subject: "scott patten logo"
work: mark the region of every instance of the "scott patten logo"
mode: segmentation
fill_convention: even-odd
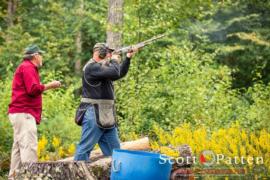
[[[199,157],[199,161],[202,165],[209,166],[213,165],[214,164],[216,160],[214,152],[210,150],[205,150],[203,151],[202,151]]]

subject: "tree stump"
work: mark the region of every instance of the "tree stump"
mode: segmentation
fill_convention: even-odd
[[[58,161],[52,162],[46,162],[28,163],[24,163],[19,171],[16,176],[16,179],[47,180],[51,180],[49,179],[58,180],[105,180],[109,179],[110,174],[111,158],[110,157],[106,158],[103,158],[99,160],[94,162],[74,161],[56,162]]]

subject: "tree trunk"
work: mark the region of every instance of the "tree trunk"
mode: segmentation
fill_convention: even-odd
[[[81,26],[81,22],[79,25],[78,31],[76,35],[76,60],[75,65],[74,69],[75,67],[75,72],[76,74],[80,74],[81,70],[81,61],[82,45],[82,37]],[[82,0],[80,0],[80,6],[79,10],[78,14],[79,12],[79,17],[82,18],[82,16],[81,12],[83,12],[84,8],[84,1]]]
[[[7,21],[8,27],[12,27],[14,24],[14,17],[16,9],[17,3],[17,1],[15,0],[8,0],[8,4],[7,15]]]
[[[75,68],[75,72],[76,74],[80,74],[81,70],[81,60],[82,44],[81,38],[82,34],[80,30],[77,32],[76,39],[76,52],[77,56],[76,54],[77,59],[76,57]]]
[[[120,48],[122,45],[122,35],[123,17],[123,5],[124,1],[122,0],[110,0],[108,1],[109,5],[108,11],[107,26],[107,39],[106,41],[108,45],[112,48]]]

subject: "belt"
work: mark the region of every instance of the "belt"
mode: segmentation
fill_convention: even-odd
[[[85,98],[81,98],[81,102],[85,103],[98,104],[114,104],[114,100],[101,99],[97,99]]]

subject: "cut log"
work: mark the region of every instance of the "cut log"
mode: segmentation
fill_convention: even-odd
[[[148,137],[146,137],[134,141],[130,141],[121,143],[121,149],[132,150],[148,150],[150,149],[150,145]],[[91,154],[90,159],[91,161],[95,161],[99,159],[104,157],[101,150],[99,149],[92,151]],[[71,161],[75,158],[74,157],[70,157],[68,158],[66,158],[58,161]]]
[[[110,173],[111,158],[107,157],[102,159],[97,162],[90,163],[82,161],[60,162],[55,161],[53,162],[46,162],[28,163],[24,163],[19,171],[16,175],[16,179],[43,179],[64,180],[62,179],[69,180],[94,180],[98,179],[102,180],[109,179]]]

